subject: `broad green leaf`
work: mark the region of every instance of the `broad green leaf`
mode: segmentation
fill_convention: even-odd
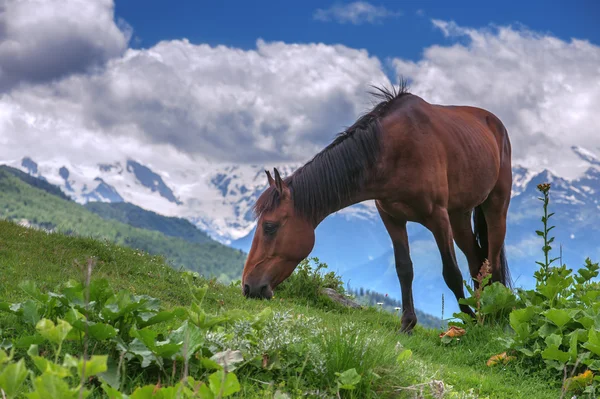
[[[215,361],[208,358],[202,357],[201,359],[201,363],[203,366],[204,367],[209,370],[221,370],[222,368],[222,366],[215,362]]]
[[[44,343],[45,339],[41,335],[37,334],[36,335],[30,336],[24,336],[17,339],[14,346],[19,349],[28,348],[32,345],[38,345]]]
[[[211,391],[218,397],[226,397],[238,392],[241,388],[236,375],[233,373],[226,373],[222,370],[219,370],[209,376],[209,382]]]
[[[200,329],[193,324],[189,324],[186,319],[179,328],[171,333],[168,338],[172,342],[177,343],[181,343],[181,348],[177,354],[178,357],[182,359],[188,360],[201,348],[204,343],[204,335]]]
[[[154,395],[154,390],[157,388],[153,385],[147,385],[145,386],[136,388],[132,394],[130,395],[130,399],[157,399],[157,395]]]
[[[101,341],[109,339],[115,337],[117,334],[117,330],[112,326],[108,324],[101,323],[97,323],[93,324],[91,322],[88,327],[88,331],[91,336],[97,340]]]
[[[24,322],[32,326],[36,326],[36,325],[40,319],[40,307],[41,307],[39,303],[35,301],[30,299],[23,303],[22,310],[22,318]]]
[[[48,300],[48,295],[41,292],[37,286],[35,282],[27,280],[19,283],[19,288],[22,290],[32,298],[42,303],[46,303]]]
[[[548,319],[557,326],[562,329],[565,325],[573,319],[579,311],[577,310],[573,311],[569,311],[564,309],[557,309],[553,308],[546,311],[544,314],[546,317]]]
[[[542,325],[538,331],[539,336],[543,338],[545,338],[551,335],[556,333],[558,331],[558,327],[551,323],[546,322]]]
[[[115,294],[110,287],[108,280],[103,278],[104,279],[93,279],[90,284],[89,289],[90,297],[88,298],[92,301],[102,305],[111,297]]]
[[[559,347],[562,343],[562,336],[560,336],[556,334],[551,334],[550,336],[546,337],[545,341],[546,345],[550,346],[554,346]]]
[[[34,355],[30,355],[31,358],[34,364],[41,374],[46,373],[54,375],[60,378],[63,378],[71,376],[70,372],[67,368],[55,363],[52,361],[40,356]]]
[[[575,333],[571,334],[569,349],[569,354],[571,358],[571,360],[575,360],[577,357],[578,336],[577,334],[578,333]]]
[[[525,308],[512,311],[509,316],[510,324],[513,329],[519,337],[528,337],[530,333],[530,321],[538,311],[537,307],[530,306]]]
[[[130,397],[126,395],[118,391],[118,389],[113,388],[109,385],[106,383],[102,383],[101,387],[109,399],[127,399]]]
[[[481,294],[481,311],[485,314],[497,314],[503,312],[507,314],[516,306],[516,298],[510,289],[498,282],[494,282],[494,283],[486,287]]]
[[[529,357],[533,357],[535,355],[534,352],[527,348],[520,348],[517,350]]]
[[[542,351],[542,355],[543,359],[556,360],[562,363],[565,363],[569,361],[570,357],[569,353],[562,351],[556,346],[548,346],[547,348]]]
[[[8,398],[16,397],[16,396],[20,389],[28,374],[27,369],[25,365],[24,359],[20,359],[17,363],[13,363],[6,366],[0,371],[0,388],[4,391]]]
[[[335,373],[338,377],[338,384],[341,389],[345,389],[350,390],[355,389],[355,386],[361,381],[361,376],[357,372],[355,368],[347,370],[342,373]]]
[[[179,352],[182,347],[183,347],[183,343],[173,343],[169,341],[161,341],[156,343],[156,344],[152,349],[157,356],[170,359]]]
[[[79,397],[79,388],[69,388],[68,384],[58,376],[49,373],[45,373],[33,379],[34,391],[27,395],[30,399],[45,399],[52,398],[71,399],[75,399]],[[84,397],[89,396],[89,390],[84,390]]]
[[[412,355],[412,351],[409,349],[404,349],[397,357],[396,361],[399,365],[400,364],[409,359]]]
[[[228,349],[228,350],[214,354],[210,359],[218,364],[226,370],[230,372],[235,370],[236,366],[235,365],[243,361],[243,357],[241,351],[237,350],[236,351],[232,351]]]
[[[176,317],[180,317],[185,316],[186,312],[185,308],[179,308],[172,311],[163,311],[156,313],[152,312],[148,312],[142,313],[138,315],[138,322],[137,324],[139,328],[144,328],[156,324],[163,322],[169,321]]]
[[[56,345],[60,345],[64,340],[67,336],[72,327],[69,323],[63,320],[58,319],[56,326],[51,320],[46,319],[42,319],[37,323],[36,328],[41,335],[48,340]]]
[[[6,362],[9,362],[11,359],[7,354],[5,351],[0,349],[0,365]]]
[[[593,328],[589,330],[588,341],[589,342],[584,343],[582,346],[598,356],[600,356],[600,334]]]
[[[77,368],[79,376],[81,376],[83,371],[85,377],[95,376],[96,375],[107,371],[107,355],[93,355],[90,359],[85,360],[85,370],[84,367],[84,360],[82,359],[78,360]]]
[[[104,372],[98,374],[99,379],[103,382],[103,388],[105,384],[117,390],[120,388],[121,380],[121,374],[118,362],[118,360],[113,357],[108,357],[107,362],[107,370]]]
[[[144,368],[148,367],[153,361],[157,362],[159,361],[153,353],[148,349],[146,345],[137,338],[135,338],[129,346],[128,349],[129,352],[137,356],[141,361],[141,367]]]

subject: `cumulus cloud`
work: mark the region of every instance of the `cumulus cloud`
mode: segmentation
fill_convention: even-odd
[[[403,14],[398,11],[393,11],[388,9],[383,6],[376,6],[370,3],[362,1],[357,1],[347,4],[335,4],[326,9],[317,9],[314,14],[313,19],[326,22],[331,21],[335,21],[342,24],[349,23],[357,25],[368,23],[373,24],[380,23],[386,18],[397,17]]]
[[[55,84],[15,91],[10,98],[29,111],[70,121],[89,130],[115,136],[130,136],[145,142],[171,145],[188,154],[201,154],[215,161],[236,162],[303,161],[331,141],[335,134],[349,125],[372,104],[366,96],[370,84],[389,83],[378,59],[361,50],[318,44],[300,45],[258,41],[256,49],[247,51],[221,46],[195,45],[184,40],[163,42],[147,50],[128,50],[123,57],[110,60],[102,73],[72,75]]]
[[[568,157],[564,148],[577,145],[592,149],[600,146],[600,115],[597,111],[600,104],[600,47],[583,40],[564,41],[554,37],[511,27],[491,27],[479,30],[462,27],[452,22],[434,20],[433,24],[446,36],[458,41],[450,46],[433,46],[426,49],[423,58],[416,62],[399,59],[392,60],[396,71],[412,80],[411,90],[431,102],[446,104],[463,104],[486,108],[497,115],[507,127],[513,144],[513,160],[534,169],[547,168],[565,177],[574,177],[585,164],[574,154]]]
[[[120,56],[126,50],[131,33],[131,28],[122,22],[117,24],[114,19],[114,0],[8,0],[0,8],[0,92],[8,90],[22,83],[40,83],[67,76],[73,73],[85,72],[94,67],[101,65],[110,58]]]
[[[298,163],[306,160],[329,143],[335,134],[355,121],[358,116],[372,106],[372,99],[367,93],[370,84],[390,84],[380,60],[363,50],[323,44],[291,44],[258,40],[254,49],[245,50],[223,46],[196,45],[184,40],[163,41],[148,49],[130,49],[109,59],[104,66],[85,73],[73,73],[49,83],[16,87],[0,97],[0,156],[27,152],[31,155],[56,153],[84,159],[96,149],[108,157],[115,154],[160,154],[175,167],[185,158],[214,162],[245,163]],[[564,146],[577,145],[594,150],[600,146],[600,115],[596,109],[600,103],[600,47],[581,40],[564,41],[525,30],[506,27],[475,30],[458,26],[450,22],[433,21],[442,33],[453,39],[454,44],[426,48],[422,59],[414,62],[398,58],[391,61],[396,72],[411,79],[411,91],[433,103],[473,105],[486,108],[498,115],[507,126],[513,142],[513,161],[529,167],[547,167],[566,178],[584,164],[572,151],[563,151]]]

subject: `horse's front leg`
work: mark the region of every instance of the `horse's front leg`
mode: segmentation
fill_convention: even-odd
[[[378,206],[378,210],[382,220],[392,240],[394,251],[396,269],[401,288],[402,302],[401,332],[410,333],[416,324],[417,319],[414,307],[412,288],[413,276],[413,265],[410,257],[408,239],[405,220],[399,220],[382,211]]]

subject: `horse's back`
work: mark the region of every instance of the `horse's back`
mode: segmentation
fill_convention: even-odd
[[[414,95],[411,100],[406,100],[383,125],[386,132],[385,137],[392,147],[387,150],[388,157],[395,160],[395,164],[409,169],[416,189],[420,191],[419,195],[423,195],[424,184],[430,195],[435,196],[435,201],[442,200],[449,209],[459,211],[471,209],[484,201],[495,186],[506,164],[510,165],[510,144],[506,130],[500,120],[492,113],[480,108],[465,106],[444,106],[429,103]],[[399,158],[409,156],[406,163]]]

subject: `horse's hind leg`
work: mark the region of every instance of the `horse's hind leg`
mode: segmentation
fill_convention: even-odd
[[[476,278],[486,255],[482,256],[481,249],[477,241],[471,225],[471,218],[472,212],[451,213],[450,218],[454,239],[458,247],[465,255],[468,262],[470,274],[473,279]],[[475,288],[477,288],[477,282],[474,280]]]
[[[504,254],[504,244],[506,232],[506,221],[510,198],[510,191],[498,186],[490,194],[482,207],[487,225],[488,247],[488,258],[492,267],[492,282],[500,282],[506,286],[510,286],[510,280],[508,268]]]
[[[446,283],[457,299],[465,298],[464,291],[462,274],[457,264],[453,243],[453,234],[449,216],[447,210],[443,208],[437,208],[430,216],[424,225],[433,233],[441,255],[443,266],[443,276]],[[474,313],[468,305],[459,304],[461,311],[475,318]]]
[[[377,206],[381,218],[392,240],[394,251],[396,269],[401,288],[402,302],[402,306],[401,331],[410,333],[416,324],[417,319],[414,307],[412,289],[413,275],[413,266],[409,252],[409,246],[405,220],[397,220],[386,213]]]

